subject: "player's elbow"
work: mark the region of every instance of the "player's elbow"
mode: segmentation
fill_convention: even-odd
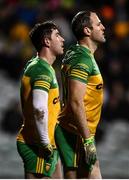
[[[47,113],[48,115],[48,111],[47,108],[43,108],[37,107],[39,108],[34,108],[33,111],[35,119],[36,119],[40,121],[42,121],[46,115]]]

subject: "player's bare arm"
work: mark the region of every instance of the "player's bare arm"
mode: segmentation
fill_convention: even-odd
[[[75,80],[69,80],[69,97],[68,97],[71,108],[73,112],[73,122],[74,120],[76,124],[79,132],[83,139],[84,147],[86,158],[86,163],[90,165],[94,164],[96,161],[96,149],[94,143],[94,139],[90,134],[86,117],[86,115],[84,107],[84,102],[83,102],[85,94],[86,94],[86,84],[83,83],[79,81]]]
[[[86,84],[83,83],[79,81],[70,79],[68,83],[69,85],[69,96],[68,94],[69,103],[73,113],[73,122],[74,120],[76,124],[79,132],[81,134],[82,138],[86,139],[90,137],[90,133],[88,127],[86,117],[84,106],[84,101],[83,103],[84,96],[86,92]]]

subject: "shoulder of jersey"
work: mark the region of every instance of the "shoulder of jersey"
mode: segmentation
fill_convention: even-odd
[[[91,54],[88,52],[89,51],[79,46],[73,45],[75,46],[71,46],[69,50],[67,51],[65,56],[63,60],[64,65],[66,62],[66,64],[69,63],[78,63],[84,60],[85,59],[91,59]]]
[[[25,75],[27,73],[31,73],[36,72],[34,73],[38,72],[37,73],[41,71],[42,73],[44,69],[45,72],[45,70],[50,71],[49,65],[48,64],[44,62],[40,63],[41,62],[37,59],[36,59],[34,60],[29,63],[28,64],[25,70]]]

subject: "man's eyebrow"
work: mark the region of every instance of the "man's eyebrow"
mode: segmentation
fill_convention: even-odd
[[[62,35],[61,34],[59,31],[55,33],[58,35]]]

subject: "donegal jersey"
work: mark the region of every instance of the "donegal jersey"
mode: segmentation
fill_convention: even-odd
[[[54,129],[57,119],[58,112],[60,111],[59,93],[58,84],[56,79],[55,72],[51,65],[50,66],[47,62],[36,57],[32,60],[30,60],[28,64],[25,67],[21,82],[21,101],[22,109],[24,117],[24,122],[22,127],[17,137],[17,141],[25,142],[29,144],[36,144],[40,143],[39,136],[36,128],[33,111],[32,102],[32,90],[34,89],[38,89],[46,91],[48,94],[48,132],[51,145],[55,145],[54,136]]]
[[[75,124],[73,124],[73,118],[71,110],[68,106],[67,103],[68,98],[67,95],[68,89],[67,85],[67,81],[68,79],[72,79],[80,81],[85,84],[86,84],[86,93],[84,98],[84,102],[86,117],[90,131],[90,133],[94,135],[96,131],[96,128],[100,119],[102,103],[103,101],[103,81],[100,72],[93,55],[90,50],[84,47],[79,45],[75,45],[70,48],[67,52],[64,58],[62,66],[62,71],[63,87],[64,107],[58,118],[60,122],[60,123],[64,128],[69,129],[73,127],[75,127]]]

